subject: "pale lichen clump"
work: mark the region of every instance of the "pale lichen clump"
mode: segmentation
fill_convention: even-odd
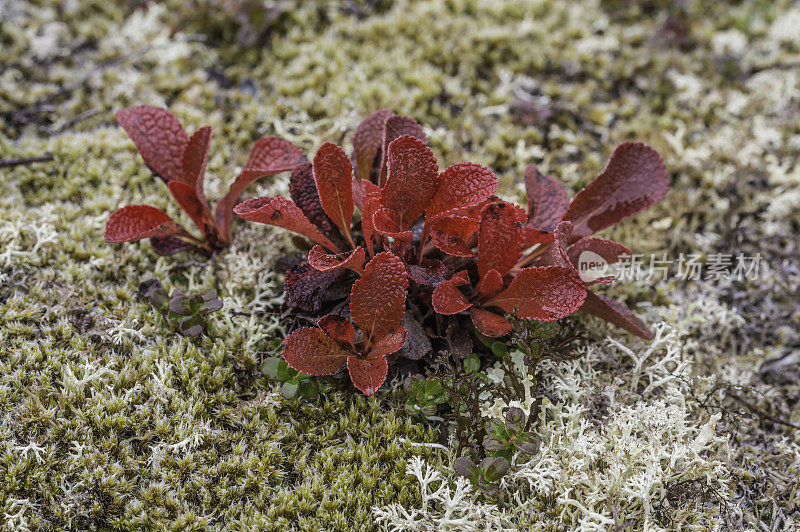
[[[227,23],[215,2],[172,0],[164,4],[0,1],[0,159],[53,153],[55,162],[0,170],[0,522],[9,530],[119,528],[368,529],[376,525],[394,529],[611,528],[616,523],[641,527],[790,529],[796,525],[800,460],[797,401],[800,268],[797,259],[800,95],[797,3],[749,0],[730,5],[718,2],[487,0],[319,3],[290,1],[265,34],[266,46],[242,48],[228,35],[207,30]],[[208,196],[217,199],[244,162],[252,142],[266,134],[280,135],[311,152],[327,139],[345,144],[362,116],[384,106],[412,116],[424,125],[441,166],[468,159],[491,167],[501,179],[501,195],[518,195],[523,168],[533,163],[575,191],[598,173],[613,146],[631,138],[649,143],[662,153],[674,182],[666,202],[618,226],[610,236],[639,252],[764,255],[762,276],[741,282],[667,279],[620,283],[610,291],[652,321],[666,320],[650,348],[594,322],[584,359],[542,367],[539,380],[547,397],[536,431],[543,443],[541,454],[516,462],[496,501],[482,498],[453,474],[439,448],[404,444],[435,442],[437,428],[412,421],[396,391],[367,400],[332,380],[321,379],[322,397],[306,402],[283,400],[257,370],[262,358],[278,351],[281,280],[273,266],[291,246],[281,233],[239,222],[232,247],[202,265],[187,257],[158,258],[147,244],[110,246],[101,239],[107,214],[124,204],[150,204],[178,213],[113,119],[114,110],[140,103],[169,106],[190,130],[211,123],[215,134],[208,169]],[[226,307],[210,317],[206,336],[192,341],[178,337],[167,319],[135,296],[138,283],[152,277],[181,290],[217,289]],[[287,179],[280,177],[247,193],[282,193]],[[498,415],[504,406],[487,398],[486,415]]]

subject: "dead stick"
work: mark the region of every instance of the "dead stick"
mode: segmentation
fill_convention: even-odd
[[[0,168],[6,168],[37,163],[44,162],[48,162],[54,160],[54,156],[49,152],[39,156],[10,159],[0,159]]]

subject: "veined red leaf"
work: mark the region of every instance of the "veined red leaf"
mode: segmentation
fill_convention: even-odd
[[[476,328],[481,334],[491,337],[500,337],[510,333],[513,327],[509,321],[504,317],[484,309],[473,306],[470,310],[470,314],[472,321]]]
[[[130,242],[155,237],[160,237],[182,233],[182,228],[161,210],[151,206],[143,205],[130,205],[122,208],[112,213],[106,224],[104,237],[107,242]]]
[[[487,272],[480,281],[477,288],[480,298],[485,299],[493,298],[503,290],[503,278],[497,270],[492,269]]]
[[[431,241],[438,249],[447,254],[452,256],[467,257],[471,257],[475,256],[470,244],[471,239],[478,229],[478,221],[470,218],[458,216],[446,216],[434,221],[431,227],[430,233]]]
[[[211,222],[202,202],[198,198],[195,189],[190,185],[182,181],[172,180],[167,185],[169,190],[173,198],[178,204],[187,214],[201,231],[205,236],[207,233],[207,225],[206,221]]]
[[[544,266],[527,268],[523,269],[513,280],[507,289],[486,303],[485,306],[496,306],[510,313],[517,309],[517,315],[522,318],[548,321],[562,318],[574,312],[580,308],[586,297],[586,288],[572,269],[555,266]]]
[[[574,266],[578,267],[578,262],[582,254],[587,251],[595,254],[602,258],[608,264],[612,264],[618,262],[622,256],[631,256],[631,250],[622,244],[610,240],[597,238],[582,238],[573,244],[568,248],[567,253],[570,261]]]
[[[240,174],[231,186],[228,192],[217,204],[216,215],[217,224],[227,240],[230,240],[230,227],[233,207],[237,202],[244,190],[255,181],[267,176],[285,171],[290,171],[300,164],[306,161],[305,151],[290,142],[273,136],[260,138],[252,147],[248,161]]]
[[[363,270],[363,264],[366,254],[365,250],[360,246],[346,254],[345,256],[328,254],[321,246],[317,245],[312,248],[308,255],[308,262],[315,270],[324,271],[341,270],[348,268],[360,274]]]
[[[198,196],[203,193],[203,177],[207,165],[212,135],[212,130],[211,126],[204,126],[198,130],[190,137],[182,155],[181,172],[181,181],[188,184],[197,190]]]
[[[374,215],[380,208],[379,194],[371,194],[364,199],[364,206],[362,210],[362,229],[368,253],[370,257],[374,255],[373,244],[373,237],[375,230],[373,220]]]
[[[648,326],[623,304],[613,299],[598,295],[589,289],[585,303],[581,309],[600,318],[626,330],[646,340],[652,340],[654,337]]]
[[[432,152],[422,141],[410,136],[402,136],[392,141],[388,148],[388,178],[380,193],[381,205],[392,212],[396,223],[403,229],[407,229],[426,210],[438,187],[438,164]]]
[[[384,236],[393,238],[400,248],[403,248],[413,241],[413,233],[409,230],[405,230],[397,223],[392,211],[385,208],[379,208],[372,216],[372,227],[375,232]]]
[[[627,142],[619,145],[612,154],[603,172],[576,195],[569,207],[563,219],[573,222],[572,241],[590,235],[614,224],[662,200],[666,195],[669,185],[669,177],[662,159],[655,150],[639,142]]]
[[[319,231],[303,213],[298,206],[289,200],[282,197],[263,197],[245,201],[237,205],[234,209],[235,214],[247,220],[281,227],[302,235],[336,252],[341,252],[328,238]]]
[[[394,140],[402,136],[408,136],[413,137],[419,140],[424,144],[427,142],[427,138],[422,127],[411,117],[400,115],[395,115],[387,118],[384,124],[382,146],[382,158],[379,179],[379,183],[382,187],[386,182],[388,174],[388,147]]]
[[[290,195],[293,202],[299,207],[312,223],[324,234],[328,235],[335,234],[338,236],[338,231],[332,221],[327,215],[322,207],[312,169],[312,163],[308,162],[304,162],[295,167],[291,174],[289,186]]]
[[[518,261],[523,250],[524,241],[523,240],[522,225],[519,221],[513,205],[500,201],[492,203],[485,207],[481,216],[478,232],[478,272],[482,279],[489,270],[496,270],[501,276],[506,274]]]
[[[182,175],[182,156],[188,141],[188,136],[178,120],[169,110],[148,106],[138,106],[127,109],[120,109],[116,114],[117,121],[133,141],[146,164],[154,174],[167,182],[176,179],[180,180]]]
[[[553,232],[553,243],[539,259],[539,264],[544,265],[553,265],[567,268],[574,269],[573,263],[571,262],[567,253],[568,242],[572,233],[572,223],[567,221],[563,221],[558,223]]]
[[[469,308],[473,305],[468,299],[457,287],[469,285],[469,280],[467,272],[462,270],[458,272],[450,279],[439,284],[434,290],[432,296],[432,304],[435,310],[438,314],[449,315],[456,314]]]
[[[355,281],[351,290],[350,309],[353,320],[364,332],[368,339],[378,339],[401,323],[405,312],[405,304],[408,285],[408,278],[402,263],[398,257],[388,252],[378,253],[367,265],[361,277]]]
[[[371,349],[367,356],[371,359],[379,357],[385,357],[396,352],[402,348],[406,342],[407,336],[407,329],[403,326],[398,326],[373,342]]]
[[[284,291],[289,301],[303,310],[317,312],[322,306],[322,297],[331,284],[341,275],[342,270],[320,271],[312,268],[307,262],[289,269],[286,273],[284,283]]]
[[[352,169],[349,161],[343,149],[332,142],[325,142],[316,152],[313,162],[313,173],[322,206],[328,216],[352,245],[350,230],[354,209],[352,190]]]
[[[336,341],[344,349],[349,349],[351,352],[355,350],[355,330],[353,326],[345,317],[337,315],[327,315],[318,321],[318,327],[329,337]]]
[[[498,186],[498,180],[491,170],[475,163],[465,162],[448,166],[439,176],[439,186],[426,211],[426,221],[429,222],[438,216],[468,207],[480,204],[493,195]]]
[[[384,122],[394,114],[391,109],[382,109],[373,113],[363,120],[355,130],[352,141],[354,151],[353,156],[357,178],[363,180],[369,180],[371,171],[375,162],[376,157],[383,143]]]
[[[348,369],[353,385],[367,395],[373,395],[385,380],[388,372],[388,364],[385,357],[381,357],[370,359],[360,359],[352,356],[347,359]]]
[[[366,197],[374,193],[380,193],[380,188],[370,181],[359,179],[354,179],[352,182],[352,192],[354,204],[363,214],[364,208],[364,202]]]
[[[309,375],[328,375],[333,373],[347,361],[347,351],[343,350],[336,341],[325,334],[322,329],[311,327],[305,327],[295,331],[283,341],[283,357],[287,364],[296,370]]]
[[[541,173],[534,165],[528,165],[525,170],[525,184],[528,206],[528,221],[531,226],[546,231],[552,231],[555,226],[563,217],[567,210],[569,203],[569,196],[566,190],[553,178]]]
[[[404,263],[407,272],[410,278],[419,284],[427,286],[435,287],[450,278],[452,274],[452,268],[448,265],[439,260],[423,258],[420,264],[414,264]]]

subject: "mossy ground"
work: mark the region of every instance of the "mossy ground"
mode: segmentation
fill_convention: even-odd
[[[436,450],[402,443],[436,441],[436,431],[407,417],[397,390],[367,400],[343,383],[322,379],[322,396],[312,401],[285,401],[258,372],[259,361],[275,352],[281,336],[276,313],[283,295],[272,263],[288,247],[285,237],[264,227],[237,224],[234,248],[202,265],[183,257],[159,258],[147,244],[107,245],[101,237],[106,214],[123,204],[150,203],[177,215],[161,183],[154,180],[113,118],[115,109],[141,103],[168,106],[190,130],[211,123],[215,134],[207,175],[209,196],[219,198],[257,137],[277,133],[312,151],[324,140],[347,142],[360,117],[384,106],[424,123],[441,166],[466,159],[494,168],[507,198],[519,194],[524,166],[533,162],[575,191],[597,174],[616,143],[641,139],[663,153],[674,186],[665,202],[621,225],[612,235],[639,253],[761,253],[768,268],[760,280],[737,283],[664,281],[631,283],[612,290],[651,318],[680,324],[683,385],[655,392],[636,383],[638,367],[613,350],[551,375],[586,389],[579,393],[551,386],[563,424],[544,425],[542,438],[561,438],[563,464],[581,459],[607,473],[578,447],[577,426],[607,427],[593,444],[610,447],[636,419],[648,420],[664,401],[663,450],[687,453],[717,413],[715,438],[701,445],[703,460],[687,459],[663,489],[633,496],[630,487],[610,491],[614,500],[595,522],[565,502],[571,485],[587,511],[605,476],[588,481],[566,466],[551,473],[551,486],[514,489],[531,502],[513,521],[565,529],[613,521],[631,526],[695,526],[792,528],[797,523],[800,435],[784,423],[800,424],[799,252],[800,186],[800,5],[787,0],[722,2],[635,0],[606,2],[457,0],[377,2],[277,2],[288,7],[254,37],[238,15],[207,1],[154,3],[5,0],[0,7],[0,159],[53,153],[54,162],[0,170],[0,519],[6,529],[370,529],[374,507],[417,507],[421,501],[419,484],[404,473],[408,459],[421,455],[437,466],[448,461]],[[135,296],[138,283],[152,276],[183,290],[217,288],[226,305],[199,340],[181,339],[165,319]],[[598,347],[606,333],[639,348],[641,344],[604,325],[592,329]],[[283,177],[252,188],[252,194],[286,188]],[[656,458],[637,454],[649,475]]]

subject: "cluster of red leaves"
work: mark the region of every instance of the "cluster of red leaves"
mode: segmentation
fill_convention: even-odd
[[[284,287],[290,302],[301,311],[318,312],[327,304],[331,310],[316,327],[296,330],[284,342],[284,359],[295,369],[313,375],[334,374],[345,362],[355,386],[371,395],[387,377],[387,356],[417,359],[432,351],[431,339],[441,339],[450,350],[470,352],[459,333],[467,316],[481,334],[499,338],[512,330],[504,314],[513,312],[521,318],[545,321],[560,319],[581,308],[646,339],[652,336],[646,326],[619,302],[595,294],[588,285],[611,282],[613,277],[583,280],[577,268],[578,257],[589,250],[610,264],[629,252],[622,244],[589,236],[663,199],[668,189],[668,174],[657,152],[641,143],[623,143],[613,153],[604,171],[570,201],[567,192],[552,178],[529,166],[526,171],[527,210],[494,196],[499,181],[490,170],[474,163],[458,163],[439,171],[437,160],[426,144],[425,132],[412,118],[381,110],[366,118],[354,133],[351,159],[337,144],[324,143],[310,163],[301,163],[293,170],[290,182],[291,199],[267,197],[243,201],[233,211],[242,218],[288,229],[315,242],[306,261],[288,270]],[[340,286],[353,284],[349,294]],[[356,207],[362,215],[354,221]]]
[[[286,140],[275,137],[260,138],[251,149],[249,160],[224,197],[219,201],[213,214],[204,191],[204,178],[212,135],[212,127],[204,126],[189,137],[174,114],[167,110],[149,106],[118,110],[116,119],[134,142],[149,170],[165,182],[174,200],[188,215],[200,231],[200,237],[193,235],[160,209],[146,205],[133,205],[122,208],[112,213],[106,225],[105,238],[108,242],[126,242],[150,239],[155,251],[165,256],[191,249],[210,254],[230,244],[233,207],[246,187],[258,179],[277,173],[291,170],[306,160],[304,151]]]

